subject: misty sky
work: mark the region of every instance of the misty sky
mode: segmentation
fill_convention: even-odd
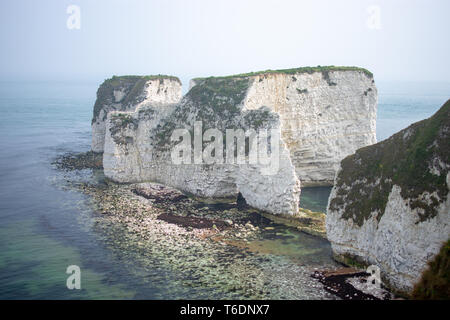
[[[409,1],[395,0],[385,1],[341,0],[326,1],[204,0],[52,0],[1,0],[0,5],[1,24],[0,79],[37,80],[103,79],[112,75],[131,74],[169,74],[179,76],[185,85],[189,78],[199,76],[222,75],[270,69],[323,65],[352,65],[364,67],[374,72],[376,80],[449,81],[450,65],[449,56],[450,0]],[[81,11],[80,29],[68,29],[66,23],[70,15],[66,12],[68,5],[78,5]],[[369,12],[367,8],[373,4],[380,9],[379,29],[368,27]]]

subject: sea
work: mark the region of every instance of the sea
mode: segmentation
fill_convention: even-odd
[[[114,241],[96,233],[96,228],[89,227],[89,221],[96,212],[84,194],[62,187],[66,178],[52,163],[57,156],[69,152],[89,151],[91,139],[90,126],[98,82],[94,81],[78,82],[0,82],[0,299],[193,299],[209,297],[222,298],[212,287],[201,291],[191,289],[195,283],[173,293],[163,289],[172,281],[171,274],[158,275],[149,265],[137,272],[133,269],[134,261],[123,261],[136,258],[120,255],[114,248]],[[381,82],[377,84],[379,92],[379,100],[377,118],[377,140],[382,140],[413,123],[432,116],[450,97],[450,83],[390,82]],[[282,259],[296,259],[301,261],[305,250],[320,248],[317,252],[319,261],[331,261],[331,249],[328,243],[297,231],[284,229],[290,236],[278,244],[279,248],[268,253]],[[302,188],[301,206],[314,211],[325,211],[331,188],[326,187]],[[69,290],[65,282],[69,275],[65,272],[70,265],[78,265],[82,272],[81,290]],[[311,298],[307,295],[299,297]]]

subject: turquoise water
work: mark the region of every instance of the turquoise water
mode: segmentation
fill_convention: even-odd
[[[143,255],[125,255],[112,239],[107,239],[94,228],[89,227],[89,220],[95,213],[82,194],[60,188],[58,184],[63,177],[50,163],[56,155],[70,151],[87,151],[90,147],[90,122],[98,83],[2,83],[0,87],[0,171],[0,299],[44,299],[173,298],[222,297],[214,293],[214,289],[180,288],[176,296],[164,289],[174,283],[178,276],[167,271],[161,275],[146,264],[143,268],[138,266],[134,259],[151,259]],[[388,84],[379,84],[378,138],[383,139],[413,122],[431,116],[445,101],[450,95],[449,85],[441,84],[428,85]],[[290,240],[282,241],[279,258],[294,256],[299,247],[308,252],[320,248],[320,258],[326,260],[330,253],[329,246],[325,243],[292,231],[288,231]],[[325,211],[329,188],[304,188],[301,206],[317,211]],[[73,264],[82,267],[82,290],[67,290],[66,285],[66,267]],[[302,241],[303,247],[295,244]]]
[[[113,278],[117,268],[102,248],[91,245],[94,237],[79,227],[76,218],[82,208],[78,205],[84,198],[80,194],[62,191],[53,184],[55,173],[50,163],[56,154],[72,150],[80,151],[89,149],[89,132],[92,101],[95,96],[95,85],[51,83],[25,83],[17,84],[3,83],[0,87],[0,107],[2,115],[0,119],[0,198],[0,299],[24,299],[107,298],[132,297],[131,291],[118,284],[106,282]],[[68,265],[86,265],[85,260],[94,257],[105,264],[110,263],[112,269],[98,266],[83,269],[84,289],[70,291],[64,286],[67,276],[65,272]]]

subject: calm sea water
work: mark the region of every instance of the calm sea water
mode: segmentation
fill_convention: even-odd
[[[65,191],[58,187],[59,172],[52,167],[51,162],[57,155],[69,151],[87,151],[90,147],[90,124],[97,83],[3,83],[0,87],[0,219],[0,299],[72,299],[76,298],[95,299],[122,298],[197,298],[188,289],[180,296],[172,296],[168,293],[160,293],[171,279],[171,274],[166,274],[164,280],[154,284],[144,283],[140,275],[126,267],[122,257],[100,240],[93,230],[84,226],[93,210],[86,205],[85,196],[73,191]],[[446,84],[379,83],[378,140],[383,139],[412,123],[432,115],[450,96],[450,86]],[[317,211],[324,211],[330,188],[304,188],[302,192],[302,206]],[[65,272],[67,265],[82,265],[83,290],[68,290],[65,285],[67,276]],[[293,238],[296,242],[304,241],[311,247],[324,245],[296,234]],[[285,243],[289,250],[295,254],[295,243]]]

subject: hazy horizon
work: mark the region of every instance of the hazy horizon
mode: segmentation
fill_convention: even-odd
[[[376,82],[402,81],[449,82],[447,74],[450,69],[447,53],[450,49],[447,33],[450,28],[450,22],[446,17],[450,7],[450,1],[354,1],[220,1],[184,0],[162,1],[49,0],[41,1],[22,0],[0,3],[0,11],[3,27],[0,33],[2,43],[0,80],[24,81],[81,80],[99,81],[112,75],[135,74],[165,74],[178,76],[186,87],[189,79],[200,76],[225,75],[270,69],[280,69],[304,66],[329,65],[358,66],[373,71]],[[67,11],[70,5],[76,5],[80,10],[79,28],[69,29],[66,22],[73,14]]]

